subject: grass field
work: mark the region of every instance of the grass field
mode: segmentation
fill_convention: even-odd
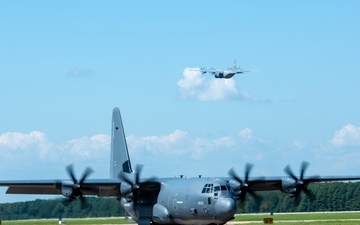
[[[295,224],[299,225],[303,224],[310,225],[358,225],[360,224],[360,212],[338,212],[336,213],[304,213],[276,214],[272,215],[268,214],[245,214],[237,215],[234,220],[233,220],[228,223],[233,224],[263,224],[263,218],[273,218],[275,224],[281,223],[284,224]],[[131,224],[122,218],[90,218],[88,219],[64,219],[67,225],[74,224],[85,224],[83,225],[100,224],[104,225],[111,224]],[[42,220],[26,220],[6,221],[2,221],[1,225],[5,224],[20,225],[50,225],[59,224],[59,221],[56,219],[44,219]]]
[[[247,224],[262,223],[264,218],[273,218],[274,223],[293,224],[305,224],[310,225],[314,224],[319,225],[323,224],[342,225],[346,224],[347,225],[360,225],[360,212],[325,212],[323,213],[280,213],[272,215],[268,214],[248,214],[238,215],[231,223]]]

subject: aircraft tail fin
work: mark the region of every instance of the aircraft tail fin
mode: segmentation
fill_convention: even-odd
[[[122,171],[126,173],[132,173],[133,171],[131,166],[125,134],[123,126],[120,111],[117,107],[113,109],[112,120],[112,131],[111,138],[110,173],[110,178],[117,178],[118,174]]]
[[[233,71],[236,71],[237,69],[237,65],[236,60],[234,60],[233,67]]]

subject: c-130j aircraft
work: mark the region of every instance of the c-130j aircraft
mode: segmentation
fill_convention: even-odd
[[[237,74],[241,74],[246,72],[250,72],[252,70],[247,70],[238,68],[236,62],[236,60],[234,60],[233,67],[226,70],[214,69],[207,69],[203,68],[199,69],[193,69],[189,71],[198,71],[202,73],[203,74],[207,73],[211,73],[215,78],[224,79],[229,79],[233,77],[233,76]]]
[[[304,162],[301,168],[299,178],[294,174],[289,166],[284,167],[288,177],[270,178],[250,178],[251,164],[246,165],[244,179],[240,178],[232,168],[229,172],[229,177],[222,177],[216,178],[212,177],[178,178],[155,178],[147,179],[141,178],[142,166],[137,166],[135,172],[132,168],[119,108],[113,108],[112,125],[110,167],[110,179],[87,179],[92,172],[90,168],[86,169],[80,180],[76,179],[71,165],[66,168],[71,180],[24,180],[0,181],[0,186],[8,186],[6,194],[51,194],[64,196],[63,205],[67,205],[79,198],[84,208],[86,207],[85,195],[104,196],[112,196],[117,199],[129,215],[140,225],[157,224],[224,224],[233,219],[237,208],[237,200],[244,201],[247,193],[254,197],[257,191],[280,190],[295,198],[299,196],[302,191],[308,195],[313,195],[307,188],[309,183],[316,182],[353,180],[360,180],[360,177],[322,177],[316,176],[308,177],[304,176],[308,164]]]

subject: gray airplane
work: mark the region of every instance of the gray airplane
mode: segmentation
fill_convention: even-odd
[[[119,108],[114,108],[111,127],[112,131],[111,139],[110,178],[106,179],[86,179],[93,171],[88,167],[80,179],[76,178],[71,165],[66,168],[71,180],[24,180],[0,181],[0,186],[8,186],[6,193],[11,194],[51,194],[64,196],[63,205],[67,205],[79,198],[83,208],[87,207],[85,196],[111,196],[116,198],[131,217],[140,225],[159,224],[224,224],[233,219],[237,208],[237,201],[244,201],[247,193],[257,199],[256,191],[280,190],[296,198],[303,192],[312,198],[312,194],[308,188],[309,183],[316,182],[354,180],[360,180],[360,177],[324,177],[314,176],[308,177],[304,176],[308,163],[303,163],[300,172],[300,176],[296,176],[288,166],[284,168],[288,177],[268,178],[250,178],[251,164],[247,164],[245,168],[245,176],[241,179],[232,168],[229,172],[229,177],[204,177],[186,178],[182,177],[174,178],[153,178],[147,179],[141,178],[142,167],[138,166],[133,170],[129,155]]]
[[[234,60],[233,67],[228,69],[228,70],[209,69],[202,68],[199,70],[192,70],[194,71],[198,71],[202,73],[202,74],[209,73],[213,74],[215,77],[216,78],[228,79],[233,77],[235,74],[239,74],[247,72],[250,72],[250,70],[245,70],[238,68],[236,64],[236,60]]]

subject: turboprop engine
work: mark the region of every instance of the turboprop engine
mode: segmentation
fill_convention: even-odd
[[[87,208],[88,206],[85,198],[84,197],[84,191],[87,192],[91,192],[95,191],[91,188],[83,187],[83,184],[87,177],[93,172],[91,168],[88,167],[84,172],[80,180],[77,180],[74,174],[72,164],[66,167],[68,175],[72,178],[73,183],[62,182],[60,181],[56,183],[56,185],[60,190],[61,193],[65,198],[62,202],[63,205],[66,206],[77,199],[79,197],[81,201],[81,207],[83,208]]]

